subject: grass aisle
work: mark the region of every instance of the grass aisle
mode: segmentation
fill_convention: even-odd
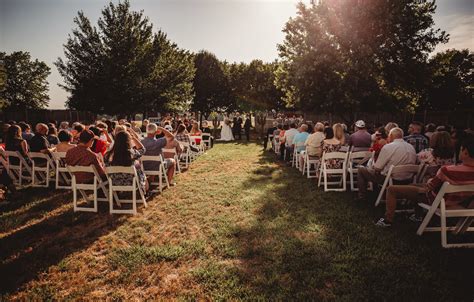
[[[220,144],[193,163],[190,170],[177,178],[178,186],[165,191],[135,217],[109,215],[106,204],[101,205],[99,214],[72,213],[70,193],[49,194],[42,190],[26,190],[23,201],[0,209],[0,273],[2,292],[9,292],[2,298],[24,300],[110,300],[201,299],[344,300],[471,300],[474,294],[471,284],[474,279],[473,251],[440,249],[439,235],[415,236],[416,226],[407,220],[390,230],[375,228],[373,222],[382,212],[369,206],[355,206],[349,193],[325,193],[316,188],[315,181],[305,179],[293,169],[280,166],[270,154],[263,155],[260,145]]]

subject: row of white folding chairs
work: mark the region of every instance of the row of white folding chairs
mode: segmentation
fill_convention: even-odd
[[[146,208],[147,205],[144,193],[140,185],[138,175],[134,166],[127,167],[115,166],[110,166],[105,168],[107,180],[103,180],[98,173],[94,165],[88,166],[65,166],[71,176],[71,186],[73,193],[73,206],[74,212],[78,211],[89,212],[97,212],[98,208],[98,201],[109,201],[109,210],[111,214],[137,214],[137,204],[142,202]],[[132,174],[132,183],[128,185],[114,185],[111,175],[118,173]],[[76,177],[76,173],[88,173],[93,175],[93,183],[77,183]],[[78,196],[77,192],[79,192],[86,202],[93,202],[92,207],[78,205]],[[118,193],[131,192],[133,199],[126,199],[120,198]],[[131,209],[121,209],[122,203],[127,203],[131,204]],[[92,191],[93,197],[91,201],[86,191]],[[115,202],[120,208],[114,207]],[[101,192],[104,197],[98,197]],[[137,198],[137,190],[140,198]]]
[[[6,151],[2,150],[2,156],[3,164],[9,175],[15,184],[21,187],[25,186],[25,181],[29,182],[29,185],[36,187],[49,187],[50,177],[55,170],[56,166],[52,158],[46,154],[38,152],[29,152],[27,157],[30,162],[17,151]],[[40,160],[43,164],[37,164]]]

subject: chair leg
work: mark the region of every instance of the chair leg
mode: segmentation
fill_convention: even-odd
[[[441,218],[440,216],[441,222],[441,244],[443,248],[447,248],[448,246],[447,241],[447,237],[446,218],[446,207],[444,202],[442,200],[440,205],[441,211]]]

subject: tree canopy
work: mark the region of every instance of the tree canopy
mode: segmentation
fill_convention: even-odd
[[[34,109],[41,109],[47,107],[49,100],[48,92],[49,88],[47,78],[50,73],[50,68],[43,62],[37,59],[33,60],[28,52],[16,51],[8,55],[4,52],[0,52],[0,59],[3,63],[0,72],[0,108],[6,108],[15,110]]]
[[[284,29],[285,39],[279,46],[281,65],[277,72],[277,85],[283,90],[287,104],[297,106],[305,110],[320,110],[342,114],[360,111],[392,110],[397,109],[403,110],[416,108],[424,94],[428,77],[427,58],[437,44],[447,42],[447,35],[434,27],[433,14],[436,7],[433,2],[420,3],[413,0],[363,0],[353,1],[333,0],[309,6],[299,3],[297,16],[289,20]]]
[[[183,110],[188,109],[193,96],[192,85],[194,70],[190,53],[180,49],[173,43],[168,40],[166,34],[160,31],[154,34],[152,25],[142,12],[131,11],[129,1],[124,1],[117,4],[110,2],[102,11],[102,15],[98,21],[98,27],[94,27],[82,11],[73,21],[77,25],[64,46],[65,60],[59,57],[55,64],[66,83],[61,86],[71,93],[66,105],[71,108],[103,113],[145,112],[149,110]]]

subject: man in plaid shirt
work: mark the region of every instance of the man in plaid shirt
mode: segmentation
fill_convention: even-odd
[[[442,166],[438,171],[435,177],[429,180],[427,184],[423,185],[393,185],[388,187],[387,192],[386,209],[385,216],[378,221],[376,225],[382,227],[390,227],[394,217],[397,203],[397,199],[407,199],[415,202],[424,200],[425,203],[432,204],[444,182],[448,182],[453,185],[463,185],[474,184],[474,136],[470,135],[465,138],[461,144],[461,148],[459,156],[463,164]],[[461,205],[468,208],[474,208],[474,200],[471,192],[460,192],[445,195],[446,206]],[[413,220],[420,221],[419,217],[413,216]]]
[[[416,153],[418,153],[423,150],[427,148],[428,148],[428,138],[421,134],[423,126],[420,122],[412,122],[409,127],[408,133],[411,134],[405,137],[404,136],[404,140],[412,145],[415,149]]]

